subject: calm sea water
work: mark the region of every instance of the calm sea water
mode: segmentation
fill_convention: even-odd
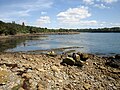
[[[84,47],[82,48],[77,48],[76,51],[84,52],[86,53],[103,54],[120,54],[120,33],[79,33],[81,34],[67,35],[48,35],[48,37],[41,37],[43,38],[39,37],[35,38],[33,37],[24,41],[24,42],[19,43],[15,48],[9,49],[6,51],[23,51],[40,50],[45,50],[57,48],[70,47]]]

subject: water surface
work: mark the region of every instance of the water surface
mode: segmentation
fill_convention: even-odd
[[[23,51],[40,50],[47,50],[56,48],[71,47],[84,47],[82,48],[77,48],[74,50],[87,53],[100,54],[116,54],[120,53],[120,33],[79,33],[81,34],[65,35],[48,35],[48,37],[32,37],[22,42],[15,46],[17,47],[10,49],[6,50],[9,51],[14,51],[14,52],[19,51]]]

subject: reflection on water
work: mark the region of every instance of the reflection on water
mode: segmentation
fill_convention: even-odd
[[[16,47],[17,45],[22,44],[20,43],[25,41],[25,38],[20,38],[22,39],[15,38],[17,39],[7,39],[3,40],[5,39],[1,40],[0,41],[0,52],[2,52],[8,49],[12,49]]]
[[[4,39],[0,40],[0,52],[6,51],[9,52],[22,51],[26,51],[30,50],[26,48],[32,45],[36,45],[38,43],[35,43],[36,41],[41,40],[47,36],[40,36],[42,37],[34,36],[28,36],[26,37],[19,37],[7,39]]]
[[[69,47],[85,47],[83,48],[75,48],[71,50],[74,50],[82,52],[89,53],[105,54],[109,54],[120,53],[120,33],[79,33],[81,34],[65,35],[48,35],[48,37],[32,37],[20,39],[10,40],[2,42],[0,42],[1,47],[1,51],[6,49],[6,51],[15,51],[13,52],[22,51],[27,51],[42,50],[46,50],[58,48]],[[72,49],[68,49],[70,50]],[[6,48],[5,47],[6,45]],[[10,48],[8,49],[7,48]]]

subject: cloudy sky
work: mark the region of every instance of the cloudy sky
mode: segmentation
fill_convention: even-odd
[[[109,27],[120,26],[120,0],[0,0],[0,20],[7,22],[11,22],[14,21],[17,23],[25,22],[26,25],[30,25],[34,26],[52,28],[90,28]]]

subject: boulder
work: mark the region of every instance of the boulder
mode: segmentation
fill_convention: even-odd
[[[120,59],[120,54],[116,54],[118,55],[115,55],[115,59]]]
[[[81,53],[81,52],[77,52],[77,53],[80,57]]]
[[[72,57],[74,55],[70,54],[66,54],[69,56],[67,57]]]
[[[113,60],[115,59],[113,59],[105,63],[107,65],[114,68],[120,68],[120,60],[118,59]]]
[[[75,64],[75,60],[71,57],[65,57],[67,58],[63,59],[62,63],[66,63],[68,65],[74,65]]]
[[[82,67],[83,65],[83,61],[76,61],[75,64],[77,66]]]
[[[88,58],[88,54],[82,53],[81,52],[80,57],[82,61],[86,61]]]
[[[76,62],[80,61],[80,56],[78,54],[74,53],[73,54],[72,56],[73,58]]]
[[[51,51],[46,54],[53,57],[58,55],[53,51]]]

